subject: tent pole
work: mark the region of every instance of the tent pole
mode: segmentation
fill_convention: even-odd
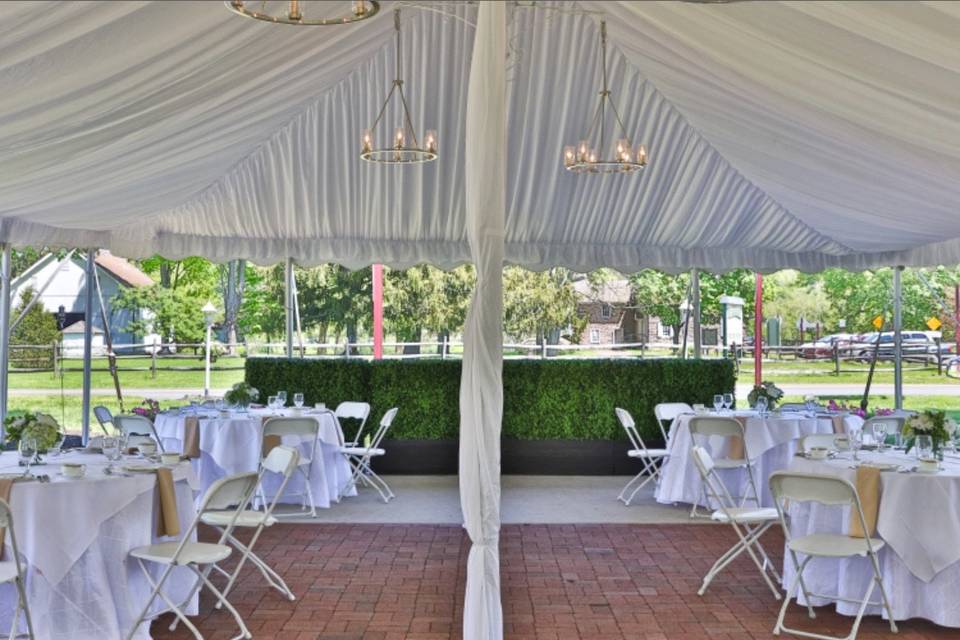
[[[84,329],[84,352],[82,394],[82,440],[85,445],[89,441],[91,396],[92,355],[93,321],[93,303],[95,268],[95,249],[88,249],[84,287],[85,298],[84,309],[85,324]]]
[[[692,299],[693,305],[692,309],[693,317],[693,357],[700,360],[702,351],[701,338],[701,306],[700,283],[699,270],[694,268],[691,275],[692,287]]]
[[[286,358],[292,358],[294,349],[294,333],[293,292],[294,266],[292,258],[287,258],[285,268],[285,318]]]
[[[956,353],[960,355],[960,284],[955,284],[955,326],[954,324],[956,347]]]
[[[291,282],[292,286],[292,306],[294,314],[295,325],[295,329],[298,347],[301,359],[305,357],[305,348],[303,336],[300,311],[299,310],[299,294],[295,278],[293,278]]]
[[[893,282],[894,290],[894,363],[895,409],[899,410],[903,408],[902,350],[902,272],[905,267],[899,266],[895,268]]]
[[[8,398],[8,377],[11,299],[11,273],[12,251],[9,244],[3,244],[2,249],[2,257],[0,257],[0,434],[3,434],[3,422],[7,414]]]
[[[759,386],[762,381],[762,349],[763,343],[762,328],[763,316],[762,318],[763,278],[762,273],[756,273],[755,294],[754,325],[754,352],[755,386]]]
[[[372,267],[372,280],[373,298],[372,302],[373,308],[373,355],[375,360],[382,359],[383,355],[383,264],[374,264]]]

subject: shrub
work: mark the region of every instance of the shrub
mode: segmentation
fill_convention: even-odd
[[[53,367],[53,344],[59,341],[60,335],[55,316],[46,310],[42,302],[38,300],[30,309],[10,336],[10,361],[12,366],[30,369],[47,369]],[[12,319],[16,319],[37,295],[32,288],[25,288],[19,303],[12,313]],[[17,348],[17,345],[28,345],[30,346]]]
[[[619,405],[632,413],[644,438],[660,439],[653,412],[655,403],[676,401],[710,404],[713,394],[733,391],[735,377],[732,362],[725,360],[510,360],[503,362],[504,399],[503,436],[524,439],[622,440],[624,434],[613,412]],[[303,391],[307,403],[325,402],[331,409],[344,400],[368,401],[372,406],[371,422],[377,420],[391,406],[401,407],[390,434],[397,439],[434,439],[457,438],[459,421],[460,360],[386,360],[373,362],[361,360],[250,358],[246,364],[246,380],[268,397],[283,389],[290,393]]]

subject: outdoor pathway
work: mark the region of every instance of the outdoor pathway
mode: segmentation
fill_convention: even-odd
[[[501,557],[505,639],[513,640],[749,640],[770,638],[778,607],[750,560],[736,560],[702,598],[695,595],[704,571],[733,542],[733,531],[724,525],[505,525],[501,533]],[[232,598],[257,639],[288,640],[444,640],[460,638],[465,563],[469,545],[461,526],[282,524],[268,529],[257,548],[285,578],[299,597],[293,604],[266,588],[257,572],[246,570]],[[197,623],[207,640],[224,640],[236,632],[228,613],[213,610],[211,598],[203,597]],[[901,623],[899,640],[956,639],[957,631],[942,629],[921,620]],[[814,624],[820,632],[846,634],[850,620],[822,607]],[[892,637],[886,624],[874,616],[863,621],[859,640]],[[172,634],[166,628],[169,616],[153,624],[152,633],[155,639],[191,638],[183,628]],[[779,562],[783,537],[773,532],[763,539],[766,547]],[[788,622],[809,629],[811,624],[801,608],[793,607]]]

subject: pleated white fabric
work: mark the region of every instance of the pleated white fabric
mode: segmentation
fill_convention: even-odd
[[[508,134],[501,156],[508,166],[504,259],[535,269],[553,266],[722,270],[743,266],[760,270],[958,263],[960,254],[960,5],[947,3],[765,3],[542,2],[511,8],[509,17]],[[403,8],[405,86],[417,130],[438,129],[441,159],[425,167],[371,167],[359,159],[359,135],[371,124],[394,75],[390,2],[376,18],[346,27],[315,29],[271,25],[233,16],[218,2],[108,2],[37,4],[5,1],[0,9],[0,240],[20,245],[99,246],[130,257],[203,255],[219,261],[241,256],[265,264],[291,257],[304,264],[332,261],[355,267],[378,261],[397,266],[428,262],[447,267],[470,260],[464,199],[465,117],[477,5],[449,3]],[[596,106],[599,72],[597,12],[607,13],[611,39],[610,84],[629,136],[648,145],[651,162],[641,176],[574,176],[561,169],[561,150],[581,138]],[[384,136],[398,123],[396,110],[387,110]]]
[[[504,3],[484,2],[479,7],[469,86],[466,125],[466,143],[471,152],[466,159],[466,187],[465,198],[469,244],[478,277],[466,320],[460,394],[460,417],[459,482],[464,525],[472,542],[468,560],[463,619],[464,640],[501,640],[503,632],[500,593],[499,536],[500,522],[500,439],[503,398],[502,387],[502,273],[504,251],[504,216],[506,193],[506,172],[501,153],[506,135],[506,9]]]

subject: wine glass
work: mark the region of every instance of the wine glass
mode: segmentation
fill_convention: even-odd
[[[25,436],[20,439],[18,447],[20,458],[20,464],[26,468],[23,476],[29,476],[31,464],[33,463],[37,452],[37,447],[36,438],[29,436]]]
[[[853,460],[859,460],[859,452],[863,443],[863,429],[855,429],[848,432],[850,448],[853,452]]]
[[[108,471],[112,472],[114,468],[114,462],[117,458],[119,454],[120,442],[119,438],[115,436],[104,436],[102,440],[102,449],[103,453],[109,462]]]
[[[278,391],[277,396],[278,408],[284,408],[287,403],[287,393],[284,389],[284,391]]]
[[[715,394],[713,397],[713,405],[715,412],[719,413],[723,406],[723,394]]]
[[[268,396],[267,405],[268,408],[273,409],[275,410],[277,406],[277,397],[278,396],[274,395],[272,396]]]
[[[767,412],[768,406],[768,399],[763,396],[759,396],[756,401],[756,409],[761,417],[765,417]]]
[[[304,393],[298,392],[293,395],[293,400],[295,407],[299,409],[304,406]]]
[[[732,393],[724,393],[723,396],[723,406],[725,410],[730,410],[734,403],[734,398]]]
[[[872,425],[872,432],[874,439],[877,444],[877,448],[878,452],[882,452],[884,449],[887,432],[887,423],[883,422],[874,422]]]
[[[215,407],[218,412],[222,412],[224,409],[224,400],[221,398],[219,398],[215,400]]]
[[[817,404],[815,398],[805,398],[805,408],[807,413],[813,418],[816,414]]]

